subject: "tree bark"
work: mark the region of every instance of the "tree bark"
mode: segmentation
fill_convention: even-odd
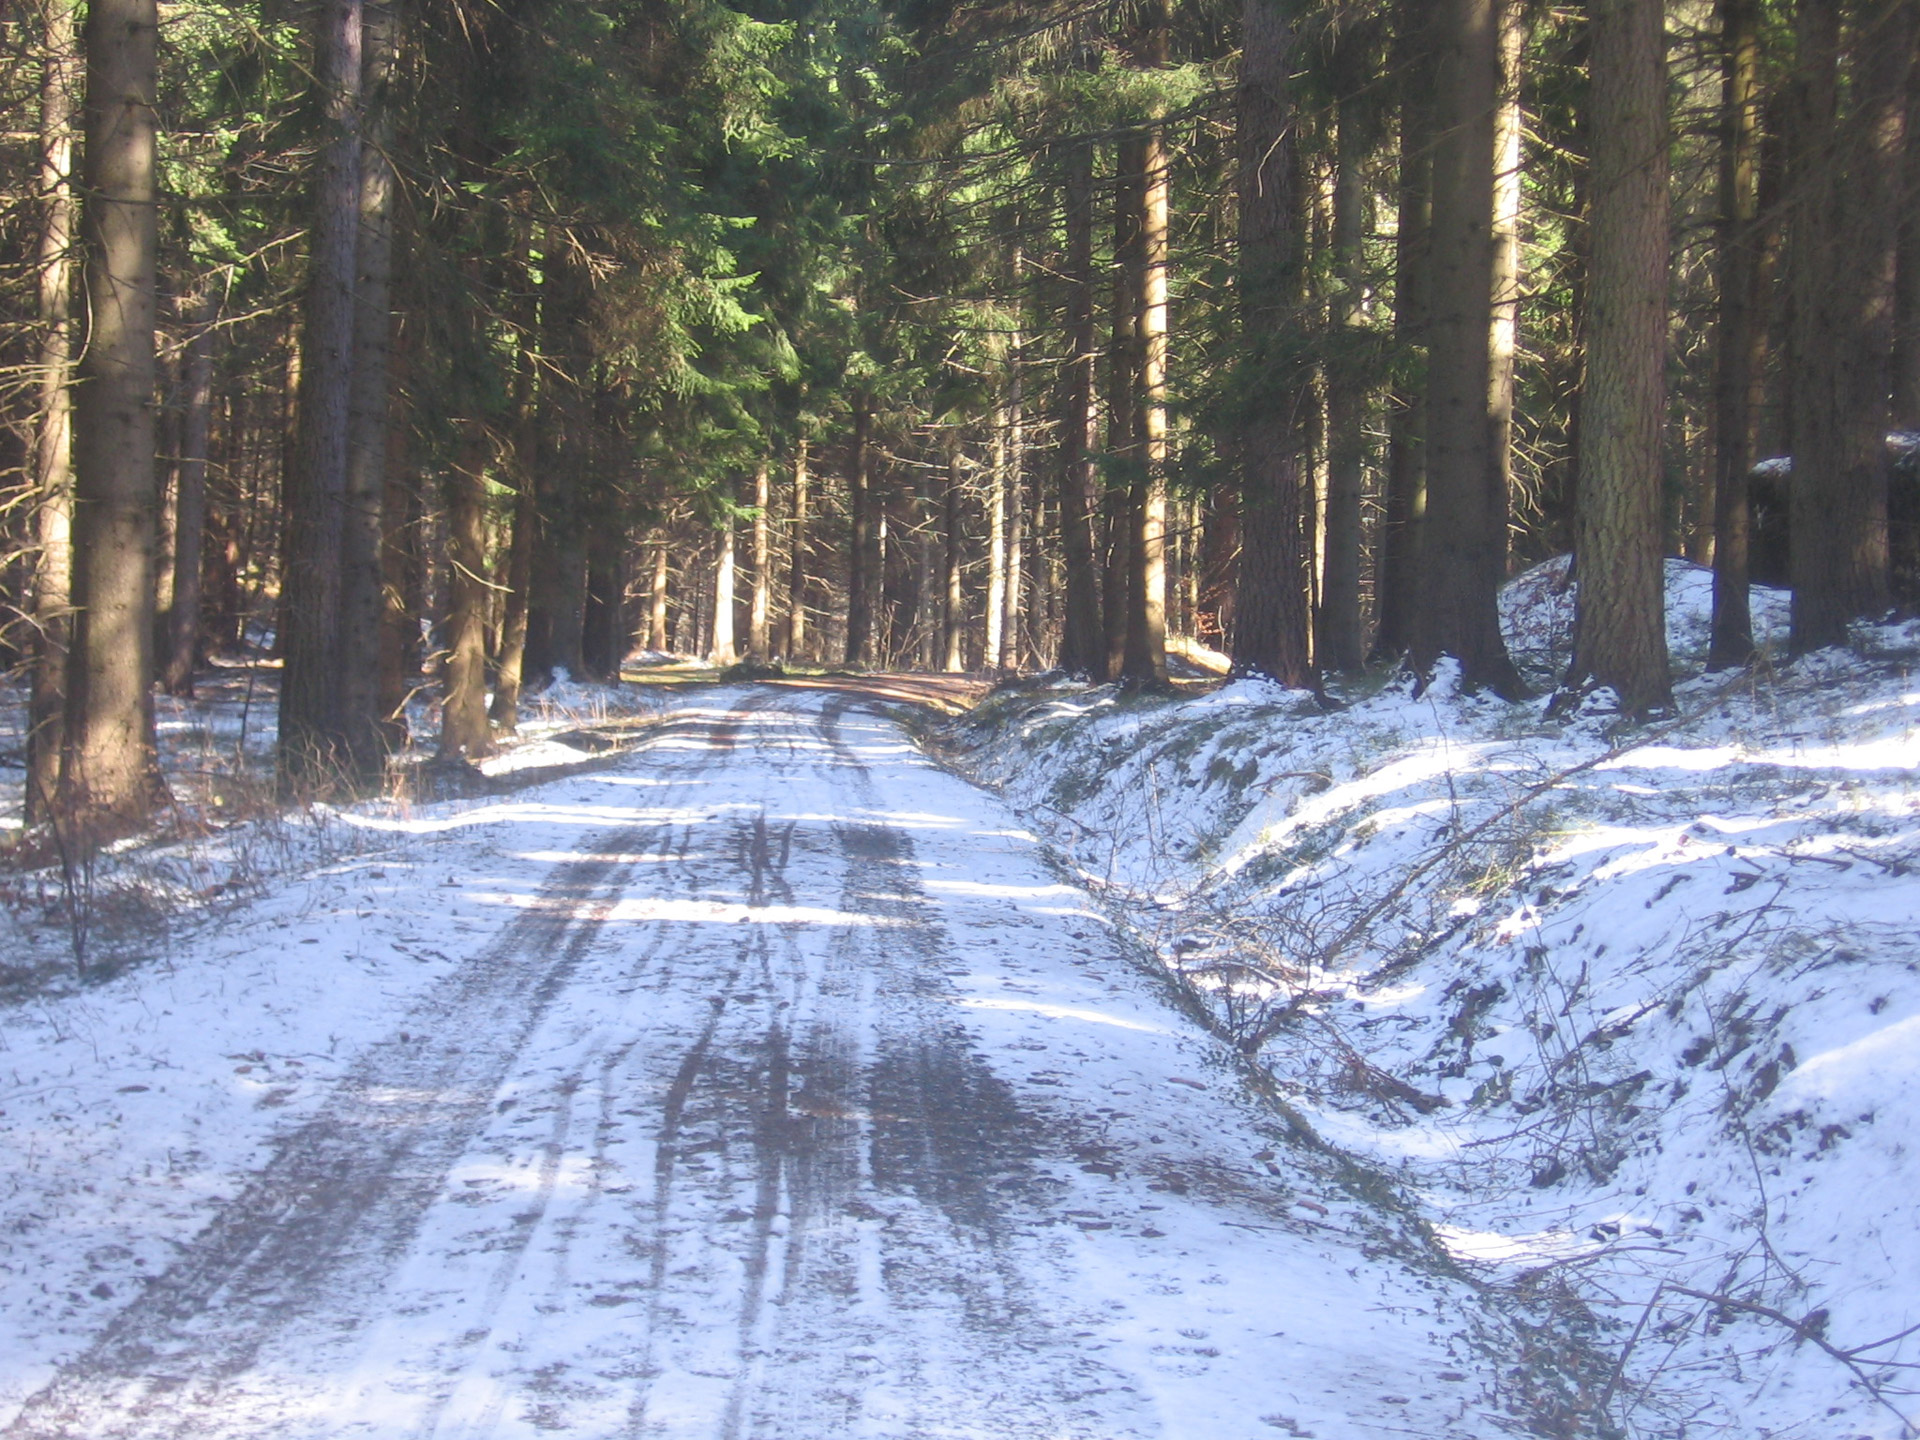
[[[1579,572],[1572,684],[1589,680],[1615,690],[1624,713],[1640,717],[1672,706],[1671,683],[1665,632],[1662,543],[1661,451],[1667,342],[1668,192],[1664,7],[1660,0],[1593,0],[1591,12],[1592,195],[1587,325],[1587,380],[1580,441]]]
[[[363,0],[361,96],[362,138],[357,159],[357,218],[347,441],[343,482],[339,622],[334,661],[338,685],[337,716],[345,765],[361,785],[378,781],[385,766],[387,736],[379,682],[380,629],[384,602],[381,559],[390,402],[393,203],[395,179],[390,158],[394,132],[390,92],[397,60],[397,0]]]
[[[984,667],[990,671],[999,671],[1003,661],[1006,581],[1006,531],[1008,447],[1008,414],[1003,404],[995,410],[987,506],[987,583],[984,614]]]
[[[363,0],[325,0],[318,13],[316,78],[326,125],[315,178],[295,442],[287,485],[287,521],[283,587],[282,680],[278,745],[283,778],[306,785],[335,783],[349,763],[341,699],[341,609],[357,269],[356,255],[360,221],[360,97],[362,78]]]
[[[1464,682],[1513,698],[1525,693],[1500,632],[1496,594],[1504,577],[1505,525],[1491,504],[1492,432],[1488,411],[1493,263],[1494,146],[1499,74],[1498,8],[1495,0],[1444,0],[1436,59],[1436,140],[1433,159],[1428,384],[1428,508],[1421,539],[1420,624],[1413,651],[1418,669],[1427,673],[1443,654],[1458,660]]]
[[[796,661],[803,659],[807,652],[807,618],[806,614],[809,484],[808,459],[808,442],[804,436],[797,439],[794,462],[791,570],[789,580],[789,602],[786,648],[788,659]]]
[[[1920,433],[1920,144],[1914,136],[1920,128],[1920,62],[1909,69],[1905,100],[1905,127],[1902,167],[1902,190],[1899,205],[1897,279],[1891,418],[1894,429]]]
[[[941,669],[952,674],[964,671],[964,537],[962,525],[962,503],[964,488],[962,473],[962,451],[958,432],[953,432],[948,439],[944,484],[943,577],[941,596]]]
[[[72,172],[74,112],[82,74],[73,0],[47,0],[44,12],[38,189],[42,205],[38,243],[38,375],[32,461],[35,551],[30,579],[32,638],[24,813],[29,825],[49,820],[58,789],[71,629],[72,528],[73,518],[72,412],[73,329],[71,307],[75,203]]]
[[[671,570],[671,560],[668,540],[664,532],[654,544],[650,571],[647,648],[656,654],[664,654],[670,649],[669,626],[669,586]]]
[[[713,619],[708,662],[719,668],[731,667],[739,662],[735,631],[735,614],[737,567],[737,526],[731,511],[725,511],[718,525],[713,593]]]
[[[1094,454],[1099,444],[1096,386],[1097,344],[1095,333],[1093,148],[1091,142],[1076,142],[1066,149],[1064,194],[1066,239],[1065,290],[1068,355],[1062,370],[1060,391],[1059,512],[1066,585],[1058,667],[1072,676],[1093,677],[1103,673],[1104,661],[1095,534],[1098,500],[1098,478]]]
[[[756,468],[750,557],[753,569],[749,631],[748,654],[757,663],[766,664],[771,656],[771,595],[772,587],[769,513],[771,506],[771,485],[770,464],[764,461]]]
[[[1765,241],[1759,225],[1759,0],[1719,0],[1722,76],[1718,238],[1719,320],[1715,385],[1714,516],[1714,584],[1709,669],[1745,665],[1753,652],[1750,607],[1748,477],[1753,465],[1754,394],[1765,346],[1765,322],[1757,315],[1760,250]]]
[[[1795,322],[1791,645],[1796,653],[1847,642],[1849,621],[1881,614],[1889,603],[1886,434],[1891,418],[1895,209],[1904,127],[1904,95],[1913,57],[1913,10],[1906,0],[1861,0],[1852,8],[1850,102],[1844,117],[1838,108],[1841,0],[1805,0],[1799,14],[1797,197],[1793,252]]]
[[[1241,550],[1232,650],[1235,668],[1265,674],[1284,685],[1308,689],[1318,684],[1311,657],[1312,565],[1305,410],[1311,402],[1311,379],[1297,355],[1270,353],[1276,339],[1299,325],[1303,291],[1305,204],[1289,78],[1295,57],[1294,7],[1265,0],[1245,0],[1237,140],[1240,241],[1241,329],[1250,353],[1265,371],[1263,390],[1250,402],[1255,408],[1238,439],[1241,459]]]
[[[168,653],[162,673],[162,684],[171,696],[192,696],[202,634],[201,611],[202,554],[206,525],[206,485],[213,401],[214,331],[215,307],[202,297],[192,305],[188,318],[190,329],[183,366],[181,446],[176,478],[172,603],[169,614]]]
[[[1494,190],[1492,310],[1489,343],[1490,362],[1488,407],[1491,427],[1488,501],[1497,550],[1498,581],[1504,583],[1509,569],[1516,367],[1522,282],[1520,242],[1524,121],[1521,102],[1522,62],[1531,26],[1531,13],[1525,0],[1499,0],[1499,105],[1496,117]]]
[[[447,473],[444,502],[447,514],[449,576],[446,651],[443,667],[442,723],[439,755],[476,760],[491,754],[494,748],[486,709],[485,620],[488,596],[485,576],[487,435],[477,422],[467,421],[458,460]]]
[[[864,394],[855,397],[849,464],[849,487],[850,531],[846,660],[850,665],[871,666],[874,662],[876,601],[881,588],[879,536],[873,512],[870,446],[871,404]]]
[[[60,803],[82,835],[94,838],[144,824],[163,791],[158,771],[150,688],[153,677],[153,550],[157,501],[154,416],[157,225],[156,89],[158,16],[155,0],[90,0],[85,30],[86,82],[82,229],[88,332],[78,371],[74,440],[73,607]]]
[[[1157,123],[1147,128],[1142,145],[1141,238],[1138,272],[1138,369],[1135,428],[1142,470],[1136,472],[1131,507],[1128,618],[1122,679],[1128,686],[1159,689],[1167,686],[1166,641],[1167,581],[1166,546],[1168,432],[1166,394],[1168,354],[1168,286],[1170,266],[1170,163],[1164,124]],[[1165,64],[1165,21],[1156,31],[1151,52],[1157,63]]]
[[[1350,54],[1341,62],[1332,215],[1332,243],[1335,291],[1330,320],[1338,333],[1326,367],[1328,472],[1322,589],[1316,636],[1316,658],[1320,670],[1354,673],[1365,664],[1361,586],[1363,496],[1370,379],[1362,351],[1366,330],[1364,260],[1366,184],[1364,166],[1372,151],[1371,78]],[[1343,35],[1338,43],[1352,47],[1357,41]]]
[[[1426,343],[1428,248],[1431,212],[1432,81],[1430,0],[1401,0],[1396,8],[1393,71],[1400,93],[1398,190],[1394,269],[1394,339],[1404,368],[1411,371]],[[1373,650],[1376,657],[1397,657],[1412,647],[1419,607],[1419,550],[1426,509],[1425,383],[1398,379],[1388,401],[1390,410],[1385,504],[1375,582],[1379,608]]]

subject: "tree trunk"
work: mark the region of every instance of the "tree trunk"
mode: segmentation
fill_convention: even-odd
[[[1433,128],[1429,0],[1400,0],[1396,13],[1393,68],[1400,85],[1399,170],[1394,270],[1394,338],[1404,369],[1425,346],[1428,305],[1427,286]],[[1397,379],[1390,400],[1386,494],[1375,585],[1379,608],[1373,650],[1376,657],[1396,657],[1412,646],[1419,607],[1419,543],[1426,512],[1425,383]]]
[[[1488,407],[1491,428],[1488,501],[1498,573],[1497,583],[1504,583],[1509,569],[1516,363],[1522,282],[1520,244],[1524,119],[1521,103],[1522,63],[1532,21],[1526,0],[1499,0],[1500,39],[1499,106],[1496,117],[1493,216],[1493,264]]]
[[[459,459],[447,473],[445,499],[448,532],[449,596],[439,755],[476,760],[493,753],[493,743],[486,710],[485,619],[488,596],[485,575],[487,437],[478,422],[466,422]]]
[[[391,313],[394,175],[389,156],[394,136],[390,91],[397,60],[397,0],[364,0],[361,96],[363,135],[357,162],[357,222],[347,445],[344,476],[340,572],[339,628],[334,659],[338,687],[337,714],[346,765],[358,783],[376,782],[383,773],[387,744],[379,681],[380,631],[384,601],[381,557],[389,422],[392,331]]]
[[[1709,669],[1745,665],[1753,651],[1750,609],[1748,477],[1753,465],[1754,394],[1765,346],[1765,320],[1757,314],[1759,261],[1764,239],[1759,223],[1759,0],[1719,0],[1722,51],[1721,146],[1719,173],[1719,321],[1715,391],[1716,443],[1714,453],[1714,584]]]
[[[162,675],[163,687],[173,696],[192,696],[201,640],[201,564],[206,515],[206,483],[213,400],[212,388],[215,338],[212,326],[216,311],[210,300],[198,299],[191,308],[183,372],[181,443],[176,480],[172,602],[169,615],[168,652]]]
[[[1098,500],[1098,479],[1094,454],[1099,444],[1096,388],[1097,344],[1095,335],[1093,145],[1077,141],[1065,151],[1065,294],[1068,355],[1062,369],[1060,390],[1059,497],[1061,544],[1065,568],[1064,612],[1058,665],[1067,674],[1080,677],[1100,676],[1104,667],[1095,531]]]
[[[1312,583],[1305,411],[1311,402],[1311,380],[1298,360],[1283,356],[1261,366],[1266,387],[1238,440],[1241,462],[1241,551],[1231,651],[1236,668],[1267,675],[1285,685],[1306,688],[1317,685],[1311,654]],[[1289,78],[1294,60],[1293,9],[1262,0],[1244,0],[1237,144],[1240,227],[1241,330],[1254,361],[1261,362],[1272,343],[1300,323],[1305,213]]]
[[[1672,704],[1663,597],[1661,452],[1667,336],[1668,214],[1664,7],[1660,0],[1593,0],[1591,30],[1592,194],[1587,325],[1587,381],[1580,442],[1579,568],[1572,684],[1589,680],[1614,689],[1626,714],[1641,717]]]
[[[1142,218],[1145,164],[1144,140],[1137,132],[1122,136],[1116,147],[1113,231],[1113,270],[1106,451],[1112,466],[1102,498],[1102,624],[1105,655],[1102,678],[1118,681],[1123,671],[1130,601],[1131,545],[1129,521],[1135,473],[1143,470],[1135,399],[1140,373],[1138,301],[1140,290],[1136,277],[1142,266]]]
[[[943,579],[941,598],[941,668],[950,674],[964,671],[964,537],[962,527],[962,452],[959,437],[956,431],[949,437],[944,482]]]
[[[879,536],[875,521],[870,470],[871,406],[865,395],[855,396],[849,472],[850,531],[846,660],[851,665],[866,667],[874,663],[876,601],[881,588]]]
[[[1159,689],[1167,684],[1166,650],[1167,570],[1166,566],[1168,293],[1170,261],[1170,164],[1164,124],[1150,125],[1142,143],[1141,238],[1138,271],[1138,369],[1135,428],[1142,471],[1137,472],[1132,496],[1127,628],[1122,678],[1129,686]],[[1157,63],[1165,64],[1165,24],[1157,29],[1152,51]]]
[[[755,471],[755,510],[751,532],[751,562],[753,567],[748,654],[757,663],[766,664],[771,656],[771,559],[769,521],[771,502],[770,463],[762,461]]]
[[[1792,514],[1792,646],[1796,653],[1847,642],[1849,621],[1880,614],[1889,604],[1886,433],[1890,419],[1895,213],[1907,78],[1913,61],[1913,12],[1908,0],[1862,0],[1854,9],[1848,111],[1842,118],[1838,105],[1841,16],[1839,0],[1805,0],[1799,12],[1796,213],[1793,252],[1795,322]]]
[[[1897,280],[1891,418],[1895,430],[1920,432],[1920,139],[1920,62],[1909,70],[1905,101],[1905,125],[1901,196],[1899,205]]]
[[[47,0],[44,15],[38,190],[42,205],[38,243],[38,379],[32,463],[36,552],[31,573],[32,657],[24,814],[30,825],[48,820],[58,791],[69,657],[73,505],[72,432],[72,245],[75,208],[72,169],[75,104],[81,77],[73,0]]]
[[[315,75],[327,124],[315,181],[293,464],[287,478],[279,751],[283,776],[291,781],[332,784],[347,760],[341,701],[340,647],[343,552],[352,388],[357,242],[360,223],[360,91],[362,78],[363,0],[325,0],[318,13]]]
[[[1499,74],[1498,7],[1495,0],[1444,0],[1436,59],[1436,142],[1433,149],[1428,385],[1428,507],[1421,539],[1420,625],[1414,648],[1416,664],[1426,673],[1443,654],[1459,660],[1464,681],[1513,698],[1525,693],[1500,632],[1496,593],[1504,576],[1505,526],[1491,504],[1492,429],[1488,411],[1493,269],[1494,146]]]
[[[586,674],[605,684],[618,683],[630,636],[627,620],[626,587],[627,532],[623,521],[616,515],[602,515],[589,531],[587,540],[586,591],[582,633],[582,655]]]
[[[717,551],[714,572],[713,622],[708,662],[723,669],[739,662],[735,631],[735,618],[737,563],[737,527],[732,512],[725,512],[717,529]]]
[[[1343,85],[1338,104],[1332,234],[1336,292],[1330,319],[1340,334],[1327,367],[1328,478],[1322,591],[1315,657],[1321,670],[1354,673],[1364,666],[1365,652],[1361,602],[1362,508],[1370,379],[1361,354],[1365,325],[1364,239],[1365,163],[1372,150],[1370,108],[1374,101],[1366,89],[1367,75],[1343,65]]]
[[[74,425],[73,628],[69,661],[61,804],[83,836],[96,837],[143,824],[163,790],[158,771],[150,687],[153,676],[153,550],[157,501],[154,416],[157,226],[156,78],[158,19],[155,0],[90,0],[85,30],[86,84],[82,230],[88,334],[79,365]]]
[[[1021,332],[1016,328],[1009,339],[1009,358],[1005,481],[1002,487],[1005,512],[1005,570],[1002,603],[1001,642],[995,667],[1003,671],[1018,671],[1023,661],[1021,634],[1025,556],[1025,447],[1024,380],[1021,369],[1023,344]],[[1016,290],[1021,267],[1020,249],[1016,246],[1013,258],[1014,280]]]
[[[808,444],[804,436],[796,441],[794,468],[794,485],[788,620],[786,649],[789,660],[797,661],[805,658],[807,641],[806,613],[809,485]]]
[[[999,671],[1003,660],[1006,588],[1006,533],[1008,446],[1007,442],[1008,416],[1003,405],[995,413],[987,508],[988,532],[988,568],[984,618],[985,637],[984,666],[990,671]]]

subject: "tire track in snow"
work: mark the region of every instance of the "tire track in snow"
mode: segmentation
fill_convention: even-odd
[[[276,1333],[337,1297],[378,1293],[380,1278],[403,1254],[447,1175],[487,1119],[494,1093],[530,1036],[599,936],[634,856],[689,828],[672,822],[615,829],[593,840],[595,858],[561,863],[483,953],[435,986],[390,1039],[371,1046],[340,1081],[324,1110],[275,1143],[273,1157],[217,1215],[188,1250],[107,1325],[95,1341],[24,1405],[4,1434],[12,1440],[119,1440],[124,1437],[192,1434]],[[705,747],[672,764],[688,780],[734,749],[743,715],[735,711],[713,721],[677,722],[662,734],[700,737]],[[553,956],[546,965],[528,965],[528,956]],[[691,838],[677,836],[683,855]]]

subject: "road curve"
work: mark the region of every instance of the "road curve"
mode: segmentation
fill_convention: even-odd
[[[1459,1282],[1383,1256],[1387,1226],[1241,1092],[1229,1059],[1162,999],[1078,892],[1060,883],[1000,803],[926,762],[893,723],[856,696],[767,690],[694,699],[629,763],[594,775],[593,822],[538,886],[502,887],[492,934],[358,1062],[187,1249],[21,1409],[7,1437],[456,1440],[545,1435],[732,1440],[957,1437],[1003,1440],[1194,1440],[1493,1435],[1481,1365],[1456,1338],[1472,1325],[1472,1294]]]

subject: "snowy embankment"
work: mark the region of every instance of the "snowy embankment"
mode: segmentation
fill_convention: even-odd
[[[1710,577],[1672,561],[1668,601],[1680,716],[1671,723],[1621,732],[1598,704],[1566,723],[1440,682],[1416,700],[1403,680],[1351,695],[1330,715],[1309,696],[1249,680],[1179,701],[1119,699],[1109,690],[1016,691],[996,697],[952,730],[963,764],[1006,796],[1274,1076],[1291,1102],[1331,1141],[1398,1168],[1446,1246],[1542,1327],[1579,1333],[1616,1362],[1583,1400],[1590,1422],[1635,1436],[1896,1437],[1914,1433],[1920,1332],[1920,1121],[1912,1100],[1920,1062],[1920,623],[1866,631],[1861,655],[1825,653],[1732,675],[1702,675]],[[1516,659],[1545,681],[1570,632],[1571,598],[1552,564],[1510,585],[1503,610]],[[1756,623],[1776,647],[1783,638],[1784,597],[1756,590]]]

